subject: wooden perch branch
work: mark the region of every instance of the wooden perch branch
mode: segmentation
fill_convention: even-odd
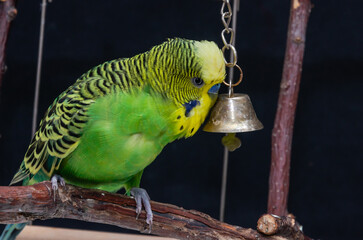
[[[145,211],[142,212],[139,219],[136,219],[135,207],[135,203],[134,199],[123,195],[110,193],[97,190],[85,189],[69,185],[62,187],[54,194],[50,182],[44,182],[29,186],[20,186],[0,187],[0,223],[17,223],[30,221],[38,219],[65,218],[115,225],[121,227],[146,232],[148,228],[145,222]],[[254,230],[231,225],[218,221],[203,213],[193,210],[188,210],[172,205],[150,201],[154,215],[154,221],[151,233],[156,235],[181,239],[208,239],[212,240],[223,239],[270,240],[274,239],[278,240],[290,239],[278,234],[269,237]],[[287,227],[286,231],[294,232],[294,229]]]
[[[284,216],[288,214],[287,203],[289,187],[289,180],[291,153],[291,147],[295,114],[301,77],[302,66],[305,43],[305,39],[307,24],[311,8],[310,0],[291,0],[291,6],[286,49],[281,83],[277,109],[272,136],[272,143],[271,164],[269,184],[268,209],[268,213]]]

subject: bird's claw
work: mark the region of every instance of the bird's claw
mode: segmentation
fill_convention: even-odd
[[[136,204],[136,219],[138,219],[142,209],[142,205],[144,206],[146,213],[146,223],[147,223],[149,227],[149,231],[147,232],[151,233],[153,218],[153,214],[151,208],[150,202],[150,198],[145,189],[139,188],[132,188],[130,191],[131,195],[135,198]]]
[[[63,188],[65,185],[65,181],[61,176],[54,174],[56,175],[53,175],[51,179],[52,187],[54,194],[54,202],[55,200],[55,194],[56,196],[55,192],[59,189],[58,183],[58,181]]]

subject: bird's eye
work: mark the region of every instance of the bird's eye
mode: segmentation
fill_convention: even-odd
[[[193,85],[199,88],[204,85],[204,82],[201,78],[195,77],[191,79],[193,80],[192,81]]]

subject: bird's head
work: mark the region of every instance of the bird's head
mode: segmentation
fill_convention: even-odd
[[[208,109],[213,105],[218,94],[219,87],[225,77],[225,64],[222,52],[214,42],[206,41],[196,41],[176,38],[154,47],[149,52],[148,64],[149,70],[153,68],[153,80],[158,79],[151,83],[154,89],[163,94],[168,98],[173,100],[178,105],[185,105],[187,115],[195,106],[205,104]]]

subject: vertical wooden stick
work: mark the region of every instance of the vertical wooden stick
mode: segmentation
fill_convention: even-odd
[[[268,213],[274,214],[282,216],[287,215],[287,204],[289,185],[289,179],[291,152],[291,147],[293,132],[293,127],[300,83],[305,42],[306,29],[311,7],[310,0],[292,0],[291,5],[286,48],[283,70],[277,109],[272,136],[272,150],[270,176],[269,182]]]
[[[15,7],[15,0],[0,0],[0,87],[1,89],[3,75],[6,70],[5,57],[5,52],[7,39],[11,21],[16,17],[17,13],[17,11]]]

